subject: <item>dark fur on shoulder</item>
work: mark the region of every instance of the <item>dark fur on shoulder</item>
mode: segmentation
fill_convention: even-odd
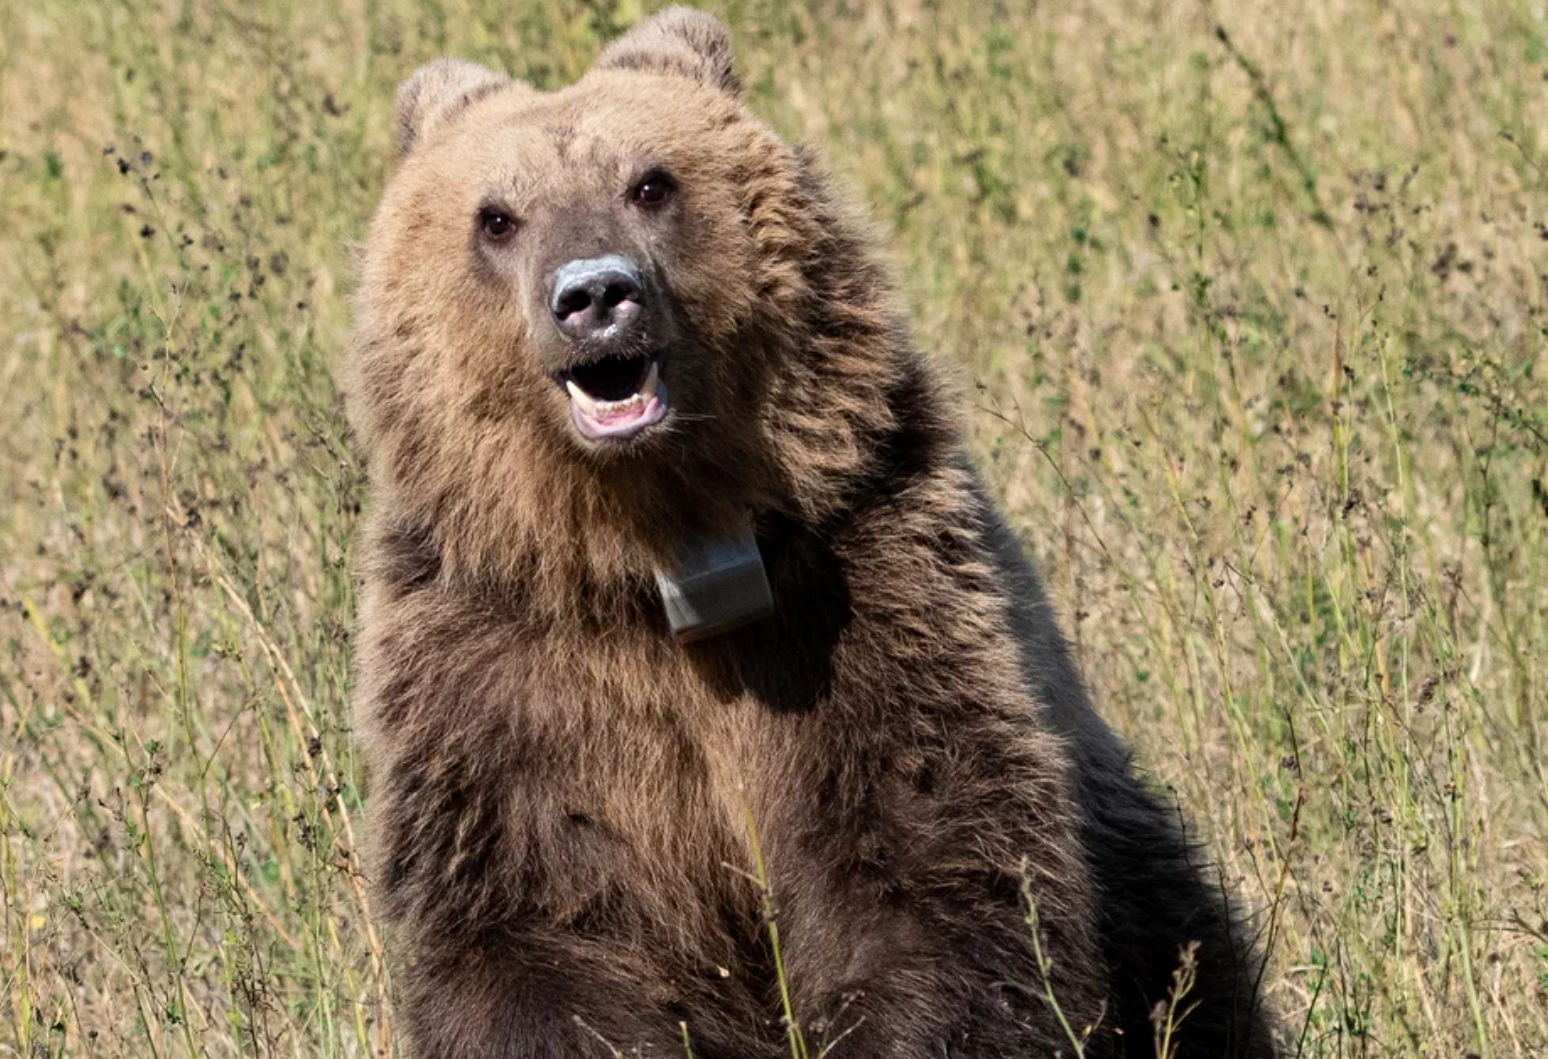
[[[373,225],[364,261],[349,399],[376,491],[364,557],[356,712],[368,767],[374,895],[393,939],[398,1007],[415,1054],[426,1059],[682,1054],[682,1025],[700,1059],[756,1059],[788,1054],[764,896],[771,897],[794,1014],[811,1045],[836,1059],[1072,1055],[1068,1026],[1096,1030],[1086,1054],[1150,1054],[1149,1005],[1163,998],[1183,944],[1201,941],[1200,978],[1181,1035],[1183,1057],[1271,1055],[1255,987],[1258,962],[1172,815],[1131,775],[1126,752],[1090,709],[1033,575],[968,464],[951,395],[918,354],[863,226],[835,201],[812,161],[753,118],[739,100],[724,29],[707,16],[674,8],[614,43],[580,83],[548,95],[469,63],[433,63],[399,92],[402,159]],[[596,443],[576,435],[561,384],[569,353],[548,319],[549,278],[564,260],[604,252],[639,260],[652,304],[645,340],[661,349],[672,414],[628,444]],[[690,647],[673,642],[652,577],[686,537],[725,531],[751,514],[777,606],[774,617]],[[645,173],[670,173],[673,204],[645,213],[629,195]],[[491,209],[513,219],[515,239],[480,234]],[[1026,923],[1029,896],[1042,924],[1037,947]]]

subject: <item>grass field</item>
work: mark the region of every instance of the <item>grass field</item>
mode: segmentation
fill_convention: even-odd
[[[751,102],[780,131],[815,144],[889,234],[920,342],[960,366],[975,443],[1044,573],[1104,711],[1203,828],[1270,940],[1270,991],[1300,1056],[1548,1056],[1548,85],[1548,8],[1539,0],[1159,0],[783,2],[734,0],[716,9],[733,29]],[[359,789],[347,715],[352,538],[364,486],[335,382],[348,345],[351,256],[389,167],[392,89],[422,59],[458,53],[555,87],[586,69],[601,41],[641,16],[634,2],[0,0],[0,755],[0,1056],[358,1056],[395,1054],[380,947],[359,872]]]

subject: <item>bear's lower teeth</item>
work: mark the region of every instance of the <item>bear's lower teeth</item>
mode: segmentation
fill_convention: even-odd
[[[600,417],[606,417],[627,410],[643,408],[644,400],[640,395],[636,394],[622,401],[600,401],[595,404],[595,413]]]

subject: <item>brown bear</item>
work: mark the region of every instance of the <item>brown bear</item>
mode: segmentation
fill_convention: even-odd
[[[1197,941],[1197,984],[1183,1002],[1179,1056],[1269,1056],[1273,1044],[1258,998],[1260,959],[1177,823],[1131,772],[1126,751],[1092,711],[1033,573],[970,464],[953,397],[917,350],[866,228],[835,199],[811,155],[784,142],[743,106],[723,26],[703,13],[671,8],[614,42],[578,83],[548,94],[471,63],[441,60],[416,72],[398,92],[400,155],[364,250],[349,406],[375,489],[364,550],[356,711],[367,762],[374,895],[394,941],[397,1006],[413,1053],[425,1059],[693,1054],[701,1059],[765,1059],[801,1049],[837,1059],[1152,1054],[1151,1007],[1165,1000],[1184,948]]]

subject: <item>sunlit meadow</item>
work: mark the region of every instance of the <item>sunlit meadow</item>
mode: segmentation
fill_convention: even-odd
[[[1548,38],[1544,0],[1082,0],[730,1],[713,6],[732,28],[751,104],[782,132],[815,145],[888,237],[920,343],[957,367],[974,445],[1045,576],[1104,712],[1209,839],[1273,957],[1266,983],[1293,1056],[1548,1056]],[[337,393],[348,342],[352,255],[390,164],[393,86],[423,59],[456,53],[555,87],[585,69],[601,42],[643,16],[635,2],[0,0],[0,873],[0,1056],[395,1056],[384,960],[360,866],[360,779],[348,721],[353,537],[365,485]]]

